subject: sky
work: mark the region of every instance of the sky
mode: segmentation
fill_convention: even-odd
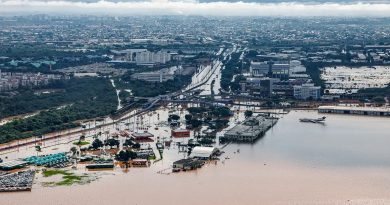
[[[0,0],[0,15],[46,14],[73,15],[86,15],[84,14],[99,15],[130,16],[137,15],[191,15],[214,16],[290,16],[296,17],[303,16],[319,16],[364,17],[374,16],[375,17],[390,17],[390,0],[370,0],[366,1],[352,0],[283,0],[179,0]]]

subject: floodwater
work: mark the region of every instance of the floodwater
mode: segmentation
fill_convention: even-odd
[[[292,111],[288,114],[283,116],[276,125],[254,144],[231,144],[224,148],[225,153],[217,163],[211,163],[196,171],[167,174],[156,173],[167,168],[181,155],[174,146],[164,152],[164,158],[149,168],[131,168],[126,172],[118,168],[113,171],[114,175],[108,175],[88,185],[80,185],[48,188],[34,185],[32,192],[16,193],[0,193],[0,204],[12,205],[27,204],[38,204],[42,205],[51,204],[59,205],[88,204],[184,204],[266,204],[277,205],[292,204],[297,205],[310,204],[390,204],[390,118],[337,115],[327,115],[327,120],[325,124],[302,123],[297,120],[302,117],[320,117],[319,113],[312,111]]]
[[[344,66],[338,66],[334,67],[327,67],[322,69],[321,79],[325,80],[325,85],[329,93],[342,94],[348,92],[356,93],[359,89],[368,88],[383,88],[387,86],[390,82],[390,67],[386,66],[364,67],[353,68]]]

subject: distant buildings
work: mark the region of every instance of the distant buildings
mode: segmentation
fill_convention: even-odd
[[[254,97],[259,97],[266,98],[272,96],[282,96],[290,98],[294,97],[294,86],[300,86],[308,82],[311,82],[310,76],[306,72],[306,67],[302,65],[301,61],[296,59],[288,61],[285,60],[288,58],[279,58],[273,57],[268,59],[258,62],[253,60],[250,65],[250,70],[249,77],[247,77],[245,82],[240,82],[241,90],[243,93],[248,94]],[[297,88],[297,94],[301,97]],[[312,96],[317,97],[317,94]]]
[[[298,60],[294,60],[290,61],[290,76],[291,74],[300,73],[306,73],[306,67],[302,65],[300,61]]]
[[[160,52],[162,51],[157,52],[153,52],[145,51],[146,52],[142,52],[136,53],[135,60],[137,64],[155,64],[157,63],[164,64],[171,60],[171,56],[169,53],[165,52]]]
[[[253,62],[252,60],[250,67],[250,72],[253,77],[264,77],[266,76],[274,78],[285,79],[289,77],[290,67],[290,62],[286,61],[275,61]]]
[[[69,67],[61,69],[59,69],[56,71],[69,75],[73,75],[76,77],[84,77],[91,76],[93,77],[101,75],[110,75],[114,76],[123,75],[127,71],[126,69],[112,68],[110,64],[106,63],[95,63],[91,64],[83,65],[73,67]]]
[[[308,83],[300,85],[298,85],[294,86],[294,97],[297,99],[307,100],[308,99],[313,99],[315,100],[320,98],[321,91],[321,87],[319,86],[314,86],[314,84]]]
[[[284,61],[276,61],[278,62],[271,63],[272,78],[287,79],[289,76],[290,66],[290,62]]]
[[[7,91],[17,89],[21,87],[32,87],[36,86],[45,85],[49,83],[50,81],[63,79],[63,75],[53,74],[31,73],[6,72],[2,72],[0,69],[0,91]]]
[[[173,80],[176,73],[181,71],[181,69],[183,68],[174,66],[174,67],[169,68],[165,68],[158,71],[149,72],[137,73],[133,74],[132,77],[134,79],[142,80],[150,82],[164,82],[169,80]]]
[[[251,95],[255,96],[268,97],[272,95],[273,89],[273,84],[276,79],[269,78],[265,77],[259,77],[255,78],[248,78],[245,85],[245,90],[248,90]]]
[[[170,61],[171,61],[171,54],[167,52],[163,51],[153,52],[149,51],[146,49],[126,49],[128,50],[118,51],[112,51],[116,56],[115,55],[115,60],[119,60],[120,61],[136,63],[138,65],[162,64],[164,64]]]
[[[266,62],[253,62],[252,60],[250,67],[250,72],[251,76],[256,77],[262,77],[268,75],[269,72],[270,74],[270,65]]]

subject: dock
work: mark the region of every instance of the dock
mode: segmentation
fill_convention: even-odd
[[[390,117],[390,108],[386,107],[368,107],[348,106],[321,106],[319,107],[318,108],[318,112],[321,113],[341,114],[360,115],[373,116],[377,116]]]

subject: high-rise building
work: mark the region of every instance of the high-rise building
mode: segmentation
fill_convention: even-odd
[[[271,64],[271,72],[272,70],[271,77],[274,78],[278,78],[282,79],[283,78],[285,79],[289,77],[290,66],[290,62],[278,61]]]
[[[267,76],[273,78],[278,78],[280,79],[289,77],[290,65],[290,63],[286,61],[280,61],[272,62],[274,61],[254,62],[252,60],[250,67],[250,72],[253,77],[258,77]]]
[[[270,70],[270,65],[266,62],[253,62],[252,60],[250,67],[250,72],[253,77],[260,77],[267,76]]]
[[[320,97],[321,86],[314,86],[314,84],[310,83],[306,83],[306,84],[294,86],[294,97],[297,99],[301,99],[305,100],[310,99],[319,99]]]
[[[161,63],[159,64],[164,64],[170,61],[171,61],[171,55],[170,53],[161,51],[155,52],[148,51],[147,49],[126,49],[128,50],[117,51],[113,51],[114,54],[116,54],[115,59],[121,61],[131,62],[139,64],[156,64]]]
[[[275,79],[264,77],[260,77],[262,78],[248,78],[246,88],[247,86],[250,91],[250,93],[254,96],[268,97],[272,95],[273,89],[273,84],[275,80]]]

